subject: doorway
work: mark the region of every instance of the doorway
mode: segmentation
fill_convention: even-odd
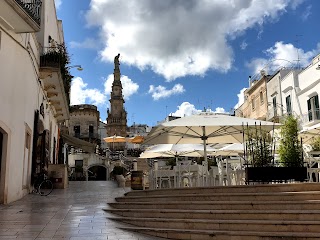
[[[102,166],[93,166],[88,169],[88,180],[91,181],[106,181],[107,179],[107,174],[106,167]]]
[[[5,194],[4,189],[5,191],[5,173],[6,165],[7,147],[7,142],[8,136],[5,131],[1,128],[0,129],[0,204],[4,204],[5,202]]]

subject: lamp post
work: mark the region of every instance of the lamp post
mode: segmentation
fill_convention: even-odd
[[[78,71],[82,71],[84,69],[80,66],[82,65],[71,65],[73,66],[68,66],[68,69],[75,68],[77,68]]]

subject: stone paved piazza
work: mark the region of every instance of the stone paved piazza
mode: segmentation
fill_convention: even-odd
[[[114,202],[114,198],[123,195],[126,191],[130,191],[130,188],[118,188],[116,182],[108,181],[92,181],[88,182],[70,182],[68,189],[54,189],[52,193],[46,197],[35,194],[29,194],[22,199],[8,205],[0,205],[0,240],[13,239],[38,239],[56,239],[89,240],[93,239],[102,240],[148,240],[161,239],[126,231],[116,228],[123,225],[107,219],[109,214],[103,211],[104,208],[109,208],[107,202]]]

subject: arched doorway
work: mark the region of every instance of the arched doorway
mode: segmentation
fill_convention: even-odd
[[[105,166],[101,165],[95,165],[97,166],[92,166],[89,168],[88,169],[88,180],[91,181],[106,181],[107,179],[107,168]]]
[[[6,203],[5,202],[5,174],[6,164],[7,158],[6,160],[7,154],[7,146],[8,136],[6,132],[1,128],[0,129],[0,204]]]

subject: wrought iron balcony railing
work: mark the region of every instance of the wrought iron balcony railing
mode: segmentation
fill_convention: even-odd
[[[76,133],[75,132],[74,137],[82,139],[86,138],[93,139],[100,139],[100,135],[96,133],[80,133],[82,134],[78,133]]]
[[[43,52],[41,56],[40,57],[40,67],[47,67],[60,68],[61,66],[61,62],[62,54],[59,48],[55,47],[45,47],[47,48],[43,48]]]
[[[320,121],[320,109],[311,109],[313,110],[309,110],[308,113],[304,114],[303,115],[303,122],[306,123],[311,122]]]
[[[19,4],[27,13],[36,23],[40,25],[41,21],[41,10],[42,0],[15,0],[15,2]]]

